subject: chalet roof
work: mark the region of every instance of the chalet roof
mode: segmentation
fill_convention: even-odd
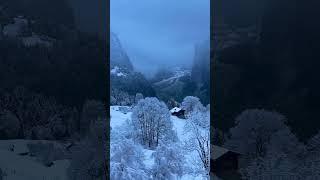
[[[227,153],[228,152],[230,152],[240,155],[242,154],[236,151],[230,150],[219,146],[213,145],[211,145],[211,149],[210,153],[211,159],[215,160],[219,158],[223,155]]]
[[[211,145],[211,152],[210,150],[211,159],[215,160],[222,156],[224,154],[228,152],[229,150],[225,148],[214,145]]]
[[[181,111],[181,109],[177,107],[175,107],[171,109],[170,112],[172,113]]]

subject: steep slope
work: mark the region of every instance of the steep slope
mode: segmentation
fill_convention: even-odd
[[[145,96],[155,96],[155,93],[148,80],[144,77],[142,73],[135,71],[131,62],[127,54],[123,48],[119,39],[116,34],[111,32],[110,37],[110,81],[112,91],[111,92],[111,97],[117,97],[119,92],[124,92],[129,95],[131,99],[137,93],[141,93]]]
[[[211,41],[208,40],[196,45],[195,48],[194,58],[191,75],[192,82],[194,82],[196,87],[194,91],[195,96],[198,96],[204,104],[206,104],[210,103],[210,42]]]
[[[113,69],[117,67],[121,70],[127,72],[133,71],[133,66],[128,56],[123,48],[119,39],[115,33],[111,32],[110,37],[110,68]]]

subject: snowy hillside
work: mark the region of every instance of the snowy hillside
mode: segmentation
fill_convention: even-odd
[[[184,143],[190,140],[190,132],[185,131],[186,119],[180,119],[174,116],[171,116],[171,121],[173,125],[173,130],[177,133],[178,139],[178,144],[181,148],[182,153],[184,157],[185,163],[185,171],[181,178],[182,180],[199,179],[197,180],[207,179],[197,172],[199,168],[197,163],[200,159],[196,151],[190,151],[192,152],[187,151],[183,147]],[[120,111],[123,106],[111,106],[110,108],[111,120],[110,124],[113,132],[118,132],[128,133],[126,128],[131,119],[132,112],[128,111],[130,112],[124,113]],[[145,168],[145,172],[149,172],[154,164],[155,160],[153,154],[157,151],[144,148],[140,144],[135,144],[138,148],[142,148],[143,156],[144,160],[143,161]],[[117,139],[111,135],[111,158],[113,153],[112,151],[112,146],[117,143]],[[171,148],[177,148],[176,146]],[[113,171],[112,167],[110,171]],[[175,177],[179,179],[178,176]],[[149,178],[152,179],[149,175]]]
[[[52,179],[53,180],[67,180],[67,169],[69,166],[69,160],[60,160],[54,161],[53,165],[49,167],[45,166],[38,161],[37,161],[36,157],[27,155],[21,155],[29,152],[27,144],[31,143],[40,142],[35,140],[0,140],[0,167],[2,171],[5,175],[3,180],[19,180],[23,179],[42,180],[46,179],[48,180]],[[14,146],[14,151],[9,150]],[[55,146],[59,145],[57,142]],[[45,143],[46,141],[40,141]]]

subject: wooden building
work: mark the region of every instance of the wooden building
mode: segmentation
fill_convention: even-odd
[[[236,180],[241,179],[239,172],[239,161],[240,153],[235,152],[219,146],[211,145],[211,149],[210,154],[211,152],[210,167],[210,173],[211,173],[220,178],[226,180]]]
[[[176,116],[181,119],[185,119],[185,110],[181,109],[177,107],[174,107],[174,108],[170,110],[171,115]]]

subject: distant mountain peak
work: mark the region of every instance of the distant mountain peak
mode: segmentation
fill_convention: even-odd
[[[117,35],[113,32],[111,32],[110,37],[110,68],[112,69],[117,66],[117,67],[129,72],[134,70],[133,66],[128,56],[123,48],[119,39]]]

